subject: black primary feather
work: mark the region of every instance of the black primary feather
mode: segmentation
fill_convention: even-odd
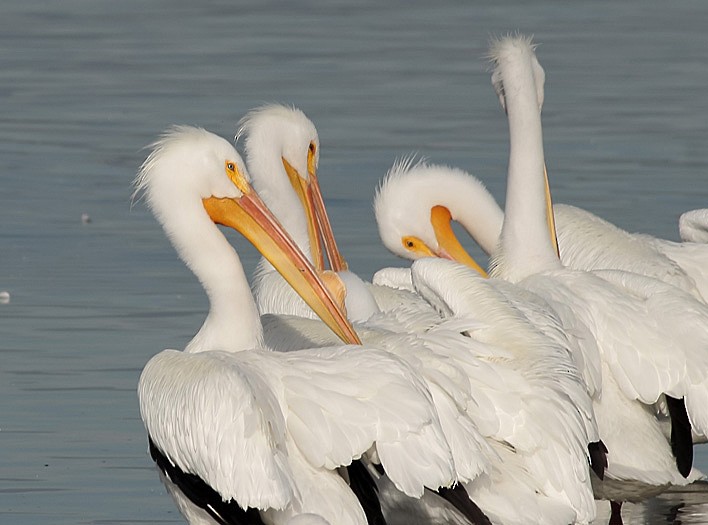
[[[451,488],[441,488],[436,491],[438,495],[450,503],[470,521],[470,523],[477,525],[492,525],[491,521],[477,505],[470,498],[465,488],[460,483]]]
[[[204,480],[193,474],[186,473],[168,459],[155,445],[149,437],[149,452],[158,467],[181,491],[192,503],[206,512],[220,525],[265,525],[257,509],[249,508],[244,510],[233,499],[225,502],[219,493],[209,486]]]
[[[593,471],[601,481],[604,479],[604,472],[608,465],[606,453],[609,451],[601,440],[596,442],[592,442],[588,444],[588,450],[590,458],[590,464]]]
[[[377,486],[373,477],[361,460],[354,460],[347,468],[347,472],[349,479],[350,488],[356,496],[364,511],[369,525],[386,525],[379,499]]]
[[[693,461],[693,447],[691,425],[686,410],[683,398],[678,399],[665,395],[671,421],[671,446],[673,454],[676,460],[676,466],[683,477],[687,478],[691,470]]]

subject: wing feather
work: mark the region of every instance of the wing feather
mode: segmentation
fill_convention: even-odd
[[[187,353],[166,349],[152,358],[142,372],[138,389],[141,414],[147,430],[156,446],[183,471],[197,475],[218,492],[225,500],[234,499],[243,507],[282,509],[293,497],[293,479],[285,450],[285,420],[278,404],[270,389],[253,369],[239,360],[239,354],[221,352]]]
[[[405,362],[386,352],[366,347],[345,347],[316,349],[282,355],[283,381],[289,410],[288,427],[299,448],[312,464],[331,468],[349,464],[352,458],[358,458],[374,444],[386,472],[399,489],[411,496],[420,496],[426,486],[435,489],[455,482],[454,463],[429,391],[426,386]]]
[[[471,389],[476,399],[488,398],[488,418],[496,421],[496,428],[491,437],[499,454],[512,449],[519,467],[533,473],[531,477],[519,476],[516,481],[528,494],[539,493],[539,497],[574,510],[580,520],[593,517],[594,506],[588,471],[587,446],[598,435],[591,398],[565,339],[559,333],[549,338],[525,316],[533,311],[519,308],[495,287],[496,282],[483,278],[464,266],[448,261],[432,259],[422,259],[412,264],[413,283],[422,295],[431,302],[444,304],[437,309],[455,316],[471,316],[477,320],[478,327],[470,331],[466,342],[467,355],[461,352],[450,356],[468,375],[473,384]],[[558,321],[548,320],[546,324],[561,332]],[[509,482],[494,475],[492,470],[489,475],[499,483]],[[487,347],[483,353],[474,350],[481,346]]]

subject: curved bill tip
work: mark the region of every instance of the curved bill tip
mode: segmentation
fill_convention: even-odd
[[[431,222],[439,248],[435,255],[453,260],[470,267],[486,278],[488,274],[464,248],[456,237],[451,225],[452,218],[450,212],[446,207],[438,205],[431,208]]]

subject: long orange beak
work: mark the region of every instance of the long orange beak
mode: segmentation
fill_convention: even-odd
[[[203,204],[213,222],[236,229],[257,248],[316,313],[346,344],[361,344],[361,341],[329,290],[320,279],[312,265],[247,182],[242,178],[236,184],[244,194],[238,198],[220,198],[212,197],[203,199]]]
[[[311,255],[316,270],[320,272],[324,270],[324,256],[321,238],[310,186],[306,180],[301,177],[297,170],[283,157],[282,162],[291,184],[299,199],[306,214]]]
[[[439,248],[435,254],[439,257],[455,260],[472,268],[484,277],[488,277],[487,273],[468,253],[462,246],[455,234],[452,228],[451,223],[452,219],[450,211],[444,206],[436,205],[431,210],[431,222]]]
[[[343,271],[348,269],[348,265],[338,248],[324,203],[316,173],[313,169],[309,174],[310,183],[309,188],[313,206],[318,226],[318,230],[322,237],[327,255],[332,271],[336,272]]]
[[[343,271],[348,269],[348,265],[338,248],[336,242],[331,225],[324,203],[317,175],[317,169],[315,153],[315,144],[311,143],[308,153],[307,166],[308,176],[309,182],[307,195],[308,199],[308,206],[311,207],[317,220],[317,227],[318,233],[322,238],[330,265],[331,270],[335,272]]]
[[[308,154],[308,179],[303,178],[293,166],[283,157],[282,161],[292,186],[299,198],[307,216],[308,231],[313,260],[317,270],[324,270],[324,251],[326,253],[331,269],[336,272],[348,269],[348,265],[338,248],[324,203],[317,176],[314,155],[311,149]]]
[[[310,239],[310,248],[312,252],[312,258],[318,271],[324,270],[324,251],[326,251],[330,267],[334,272],[348,270],[349,266],[339,250],[332,229],[332,224],[329,219],[320,188],[320,183],[317,177],[317,169],[315,157],[314,145],[311,144],[307,156],[307,180],[301,176],[295,168],[283,157],[282,161],[291,184],[301,203],[307,217],[307,229]]]

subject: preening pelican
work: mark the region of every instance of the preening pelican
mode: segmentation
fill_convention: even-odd
[[[591,436],[589,449],[596,472],[602,477],[603,451],[589,398],[600,396],[600,363],[594,341],[582,324],[564,332],[560,317],[541,297],[498,279],[483,279],[475,272],[465,273],[462,269],[430,258],[431,253],[447,259],[461,249],[449,225],[451,214],[441,204],[450,210],[455,219],[473,228],[486,214],[476,215],[474,211],[485,208],[484,201],[478,206],[470,206],[464,199],[471,193],[453,192],[446,195],[443,189],[455,184],[469,186],[487,197],[487,209],[491,214],[498,213],[503,221],[503,213],[480,183],[460,170],[406,160],[396,164],[377,191],[375,209],[381,235],[385,245],[396,254],[411,259],[419,259],[407,276],[417,282],[419,289],[435,287],[434,295],[426,294],[430,300],[445,305],[438,307],[458,314],[467,313],[497,329],[494,334],[497,341],[505,341],[504,347],[518,348],[519,366],[527,368],[524,372],[532,377],[540,367],[549,367],[534,385],[520,379],[512,388],[531,397],[545,393],[550,404],[559,396],[574,399],[586,417],[586,435]],[[559,384],[564,362],[568,370],[577,368],[583,379],[566,377],[565,392],[548,393],[548,385]],[[392,282],[407,287],[400,269],[392,273],[389,268],[374,275],[374,282]],[[420,208],[431,211],[409,215],[409,202],[427,202]],[[429,285],[421,284],[420,275],[425,275]],[[433,221],[436,211],[443,220]],[[486,241],[493,246],[497,241],[490,238]],[[460,262],[470,261],[467,255]],[[461,196],[457,200],[451,193]],[[535,476],[545,471],[537,470]]]
[[[409,366],[389,353],[368,347],[344,346],[283,353],[271,352],[263,344],[263,330],[239,257],[214,223],[235,227],[260,249],[340,336],[354,342],[356,337],[333,299],[306,260],[252,190],[243,162],[230,143],[204,130],[180,126],[169,131],[155,143],[136,180],[136,192],[144,192],[151,209],[180,255],[203,285],[211,303],[206,320],[184,351],[164,350],[149,360],[141,375],[138,390],[141,414],[149,436],[150,451],[180,508],[190,523],[300,523],[317,518],[297,516],[311,513],[333,524],[362,524],[382,519],[380,508],[364,509],[356,495],[363,494],[375,500],[375,490],[357,487],[373,480],[356,459],[369,452],[377,457],[398,489],[412,497],[421,496],[425,486],[436,488],[454,483],[454,463],[429,392]],[[347,465],[351,487],[336,470]]]
[[[543,103],[538,88],[543,71],[535,56],[530,40],[523,37],[508,37],[495,43],[491,49],[494,62],[493,84],[504,105],[509,121],[510,145],[505,216],[497,249],[493,254],[491,275],[507,279],[541,296],[561,312],[570,313],[587,326],[596,339],[602,362],[602,396],[594,403],[600,434],[609,451],[605,480],[595,486],[596,496],[618,502],[639,499],[663,490],[668,484],[686,484],[691,468],[692,457],[691,424],[703,435],[708,430],[705,401],[708,390],[708,357],[694,339],[669,323],[663,324],[661,307],[640,295],[635,282],[649,278],[620,272],[611,279],[604,279],[592,273],[565,269],[559,261],[548,233],[546,187],[540,108]],[[653,412],[656,402],[666,402],[673,422],[671,441],[666,439]],[[632,284],[621,284],[623,274]]]
[[[453,451],[458,477],[471,497],[495,523],[551,523],[590,522],[595,512],[588,470],[587,445],[598,437],[592,418],[592,404],[566,348],[559,348],[532,328],[518,311],[504,303],[488,307],[499,294],[477,275],[456,275],[456,270],[442,266],[430,272],[422,268],[401,294],[426,307],[412,309],[402,300],[398,308],[376,313],[357,327],[364,340],[390,352],[414,365],[426,382],[434,398],[443,429]],[[308,240],[306,221],[316,213],[302,210],[307,200],[295,198],[297,190],[282,169],[275,169],[284,151],[300,151],[300,166],[305,166],[306,153],[315,136],[314,127],[300,111],[279,107],[267,107],[248,114],[243,124],[249,166],[274,166],[265,174],[253,168],[254,183],[288,231],[301,232],[295,237],[303,248]],[[277,147],[264,145],[261,139],[251,139],[251,132],[257,137],[277,137]],[[311,329],[304,339],[320,342],[324,340]],[[456,302],[445,296],[453,287],[460,292]],[[298,119],[310,134],[291,128]],[[452,265],[464,273],[468,270],[456,264]],[[270,164],[259,156],[271,156]],[[299,228],[293,218],[298,212]],[[436,312],[444,306],[445,316]],[[283,145],[300,143],[299,148]],[[295,159],[286,162],[295,166]]]
[[[433,254],[444,257],[450,253],[442,247],[447,229],[433,226],[431,219],[435,207],[443,207],[472,234],[484,250],[495,255],[493,274],[516,282],[553,307],[571,338],[582,330],[596,337],[600,353],[594,352],[586,336],[578,338],[581,361],[597,369],[585,378],[592,390],[592,379],[602,372],[602,396],[595,396],[595,406],[601,438],[609,449],[606,483],[596,485],[598,497],[621,500],[636,500],[660,490],[669,483],[684,484],[690,471],[692,454],[688,422],[705,434],[705,409],[699,407],[705,394],[705,335],[708,331],[705,307],[688,294],[658,280],[615,270],[598,271],[594,275],[561,269],[549,239],[546,216],[544,166],[540,113],[542,98],[536,93],[542,86],[543,72],[527,39],[509,38],[496,43],[493,52],[496,64],[493,80],[508,113],[511,138],[506,220],[482,185],[459,170],[422,164],[398,163],[386,178],[377,194],[376,209],[382,240],[395,254],[414,259]],[[561,256],[565,262],[573,230],[565,224],[564,214],[558,213],[557,223]],[[670,411],[673,425],[670,438],[664,436],[654,411]],[[421,204],[418,215],[404,215],[414,201]],[[445,195],[433,188],[446,188]]]
[[[481,274],[486,275],[476,262],[470,263],[472,259],[462,247],[451,227],[451,220],[459,222],[487,254],[495,251],[504,218],[504,212],[491,194],[478,179],[458,168],[429,164],[422,160],[416,161],[413,156],[397,161],[381,182],[376,192],[374,206],[379,233],[383,243],[391,252],[403,258],[412,259],[435,256],[465,262]]]
[[[395,164],[388,172],[378,188],[375,200],[375,209],[380,236],[387,248],[397,255],[410,259],[433,256],[451,258],[475,267],[477,263],[469,264],[471,257],[463,250],[450,225],[451,220],[459,222],[487,255],[496,250],[505,214],[482,182],[467,172],[457,168],[404,159]],[[657,248],[663,243],[686,252],[698,252],[704,249],[692,242],[676,243],[656,240],[645,235],[628,233],[581,208],[556,203],[553,207],[561,261],[566,266],[577,270],[618,269],[654,277],[677,287],[698,298],[702,298],[695,279]],[[688,240],[700,241],[704,210],[693,210],[682,215],[680,222],[681,233]]]
[[[496,249],[504,217],[503,211],[491,194],[476,177],[458,168],[432,164],[407,158],[396,162],[383,179],[377,191],[374,206],[381,239],[390,251],[401,257],[413,260],[431,256],[454,259],[467,264],[471,257],[465,252],[463,257],[450,256],[455,252],[445,246],[460,246],[449,224],[449,220],[458,221],[486,253],[492,254]],[[627,252],[622,269],[656,276],[662,282],[677,287],[693,297],[700,297],[693,280],[672,261],[658,253],[644,235],[628,233],[581,209],[561,204],[554,204],[562,263],[571,268],[583,270],[617,266],[610,257],[604,257],[602,253],[617,254],[619,245]],[[684,213],[679,223],[686,242],[701,242],[700,233],[705,224],[706,210],[700,209]],[[388,268],[374,274],[373,282],[410,288],[410,271]],[[621,279],[625,286],[632,284],[639,297],[646,297],[661,286],[652,279],[635,279]],[[680,291],[662,286],[662,295],[673,293],[675,303],[684,305],[685,318],[690,318],[689,312],[705,311]],[[599,366],[579,364],[589,385],[599,384]],[[572,338],[586,347],[589,341],[586,336],[574,337],[585,330],[581,324],[568,331]],[[691,324],[682,323],[689,332],[695,332],[701,340],[701,313]],[[613,271],[595,270],[595,274],[605,279],[620,282]],[[579,264],[593,253],[599,258],[592,264]],[[694,443],[704,442],[706,437],[694,433]],[[437,209],[438,217],[450,217],[444,221],[433,221]],[[689,250],[691,245],[674,243]],[[505,294],[513,300],[510,288]],[[515,301],[516,306],[523,307],[523,302]],[[593,355],[593,351],[584,351],[584,355]],[[542,316],[537,322],[544,323]]]
[[[389,250],[402,257],[415,259],[432,255],[456,260],[480,268],[461,246],[450,226],[451,219],[459,222],[487,254],[495,252],[504,219],[504,212],[480,181],[461,169],[435,165],[404,159],[391,169],[377,191],[375,207],[380,236]],[[645,234],[629,233],[585,210],[569,205],[555,204],[553,208],[561,261],[567,267],[580,270],[614,269],[628,271],[659,279],[680,288],[706,302],[708,297],[708,210],[700,209],[684,213],[679,220],[680,236],[686,242],[678,243],[653,237]],[[537,88],[543,90],[542,82]]]
[[[464,251],[452,230],[450,220],[461,223],[485,251],[492,252],[496,249],[504,217],[503,211],[480,181],[461,169],[405,158],[395,163],[383,179],[376,193],[374,205],[379,232],[384,245],[394,254],[414,261],[431,257],[456,260],[477,270],[477,263],[470,264],[471,257]],[[501,293],[498,300],[509,303],[522,312],[535,328],[548,336],[572,355],[583,377],[588,394],[592,397],[600,396],[601,366],[594,339],[581,323],[564,332],[559,328],[564,323],[554,309],[541,297],[501,279],[492,279],[486,284]],[[374,275],[374,281],[405,287],[412,276],[401,269],[382,269]],[[482,309],[474,315],[485,315],[486,310]],[[410,208],[410,203],[420,204]],[[565,319],[566,324],[573,318]]]

